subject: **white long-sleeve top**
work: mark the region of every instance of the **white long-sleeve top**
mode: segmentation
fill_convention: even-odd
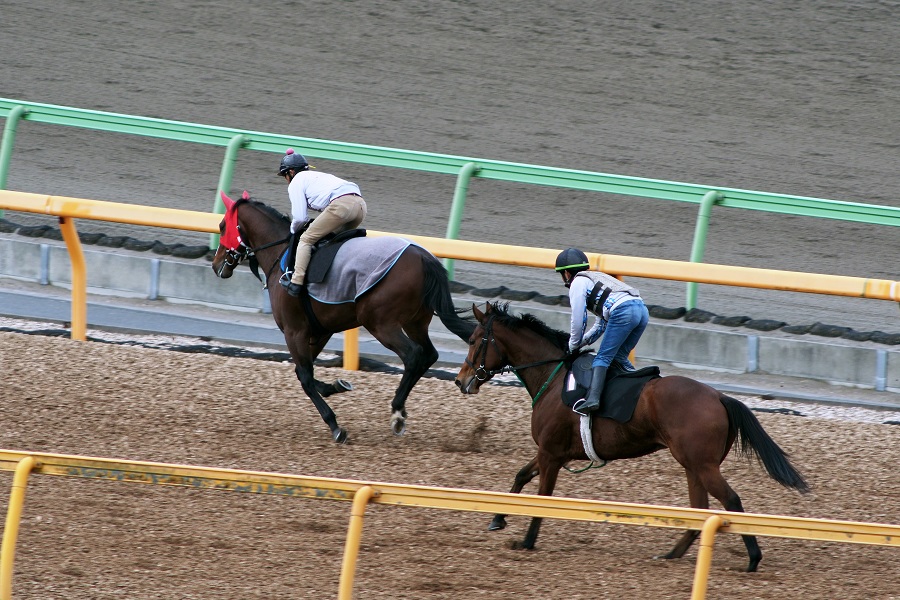
[[[293,233],[308,220],[308,209],[322,212],[335,198],[349,194],[355,194],[360,195],[360,189],[355,183],[341,179],[331,174],[315,171],[305,170],[296,174],[288,186],[288,192],[291,205],[291,215],[292,219],[291,232]]]

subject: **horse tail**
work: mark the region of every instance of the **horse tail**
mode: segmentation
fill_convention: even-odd
[[[454,306],[449,287],[449,280],[446,270],[439,260],[429,253],[423,252],[422,258],[424,275],[424,302],[439,318],[444,325],[453,333],[466,342],[477,327],[474,320],[461,317],[460,314],[467,309],[459,309]]]
[[[763,428],[757,418],[744,403],[720,393],[720,399],[726,410],[731,430],[739,439],[738,454],[745,456],[755,455],[760,464],[764,467],[770,477],[785,487],[804,493],[810,492],[809,486],[802,475],[790,463],[786,454]]]

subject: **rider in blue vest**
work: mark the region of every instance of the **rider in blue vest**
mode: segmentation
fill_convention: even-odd
[[[649,313],[637,289],[628,285],[612,276],[599,271],[590,271],[588,258],[583,252],[575,248],[568,248],[558,255],[555,270],[561,274],[564,284],[568,288],[572,314],[568,347],[571,354],[583,346],[593,343],[603,336],[593,362],[591,384],[585,399],[574,404],[573,411],[586,415],[601,408],[602,393],[608,368],[615,361],[625,370],[635,370],[628,357],[637,344],[649,321]],[[595,317],[593,325],[588,330],[588,316],[591,312]]]

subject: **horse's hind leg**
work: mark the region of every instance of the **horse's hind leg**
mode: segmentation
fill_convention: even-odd
[[[403,362],[404,368],[400,383],[391,402],[391,429],[395,435],[402,435],[405,430],[406,413],[405,408],[405,403],[413,387],[427,370],[437,359],[438,353],[427,337],[427,321],[424,327],[424,333],[420,333],[416,336],[428,344],[418,343],[406,335],[399,326],[390,326],[366,325],[366,327],[383,345],[397,354]],[[426,320],[430,321],[430,314]]]
[[[690,505],[692,508],[709,509],[709,497],[706,489],[701,482],[699,478],[690,470],[686,471],[688,483]],[[678,541],[674,547],[669,553],[655,558],[674,559],[681,558],[690,547],[698,536],[700,532],[696,530],[687,530]]]
[[[538,475],[540,471],[536,468],[537,462],[537,457],[535,457],[519,470],[515,477],[510,493],[520,493],[524,487]],[[502,530],[507,526],[506,519],[504,514],[496,514],[492,520],[488,527],[488,531]]]
[[[691,508],[709,509],[709,494],[713,495],[722,505],[725,510],[735,512],[744,512],[741,500],[737,494],[727,483],[717,466],[711,466],[699,474],[687,471]],[[749,555],[749,563],[746,572],[755,572],[762,557],[762,553],[755,535],[743,535],[742,538]],[[665,555],[665,559],[681,558],[699,535],[700,531],[687,531],[669,554]]]
[[[707,473],[702,476],[704,486],[723,506],[726,511],[739,512],[745,512],[740,497],[728,484],[717,467],[709,469]],[[755,572],[763,556],[755,535],[742,535],[742,539],[748,552],[749,560],[747,572]]]

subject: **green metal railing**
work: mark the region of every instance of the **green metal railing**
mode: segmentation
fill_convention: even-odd
[[[712,204],[728,208],[736,208],[900,227],[900,207],[895,207],[700,185],[543,166],[389,148],[220,127],[0,98],[0,117],[6,118],[0,154],[0,189],[4,189],[17,125],[23,120],[227,147],[215,197],[213,212],[223,213],[219,192],[229,190],[238,149],[244,149],[281,153],[290,145],[302,148],[304,155],[317,158],[409,169],[458,176],[447,231],[447,239],[456,239],[462,218],[466,194],[471,177],[694,203],[701,204],[691,255],[691,262],[702,262]],[[696,301],[696,284],[688,284],[687,308],[693,308]],[[454,263],[448,258],[447,267],[452,279]],[[217,245],[216,235],[212,233],[211,246]]]

